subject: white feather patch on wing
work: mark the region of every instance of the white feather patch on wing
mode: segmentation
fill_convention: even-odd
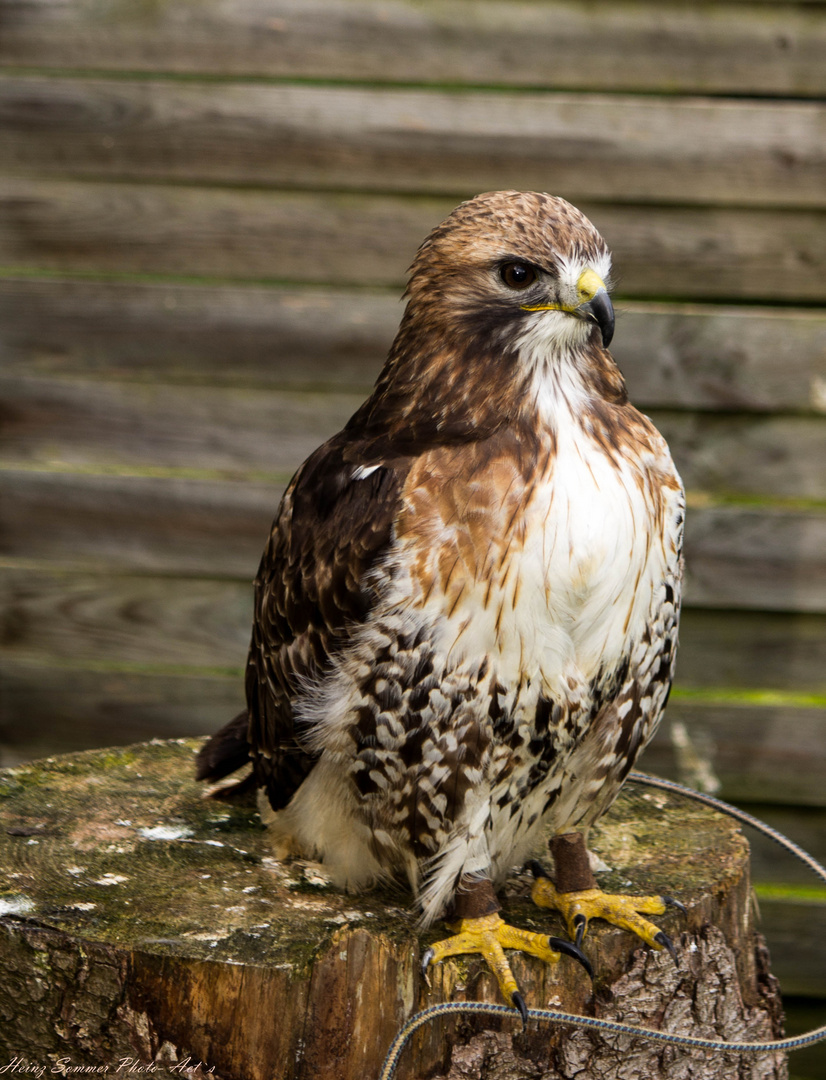
[[[354,470],[351,476],[351,479],[356,481],[366,479],[381,467],[380,463],[372,466],[357,466]]]

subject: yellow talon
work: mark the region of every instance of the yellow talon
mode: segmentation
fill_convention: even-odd
[[[438,942],[425,951],[422,962],[422,968],[425,975],[430,964],[440,962],[450,956],[471,953],[480,953],[495,976],[505,1000],[515,1005],[522,1014],[523,1020],[527,1020],[527,1011],[503,949],[516,949],[537,957],[547,963],[557,963],[563,951],[579,960],[590,973],[590,966],[576,947],[564,941],[508,925],[497,913],[475,918],[466,918],[449,925],[454,935]]]
[[[656,950],[665,948],[676,959],[674,947],[667,935],[655,925],[640,916],[663,914],[669,905],[682,906],[664,897],[645,896],[641,897],[605,893],[597,888],[561,893],[548,878],[539,876],[534,882],[531,895],[537,906],[558,910],[565,920],[570,934],[579,945],[591,919],[599,918],[636,934]]]

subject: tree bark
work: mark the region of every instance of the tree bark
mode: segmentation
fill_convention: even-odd
[[[11,1075],[84,1074],[212,1077],[229,1080],[373,1080],[398,1029],[414,1011],[443,1000],[498,1000],[494,981],[478,957],[461,957],[432,969],[430,988],[419,975],[420,950],[445,934],[443,926],[419,933],[407,893],[389,886],[356,898],[335,891],[318,864],[274,859],[254,807],[206,800],[191,777],[198,740],[175,740],[49,759],[0,773],[0,1071]],[[606,1017],[683,1034],[756,1041],[779,1036],[782,1020],[779,993],[753,922],[746,842],[734,822],[674,796],[630,787],[591,835],[590,845],[609,868],[596,873],[601,887],[612,891],[669,893],[687,905],[688,917],[673,912],[656,920],[677,942],[680,966],[616,928],[594,923],[583,944],[596,970],[593,982],[565,956],[554,969],[518,953],[511,960],[528,1005]],[[525,1034],[516,1018],[448,1018],[419,1029],[404,1053],[396,1080],[713,1080],[783,1080],[787,1075],[783,1055],[733,1057],[661,1046],[636,1037],[613,1037],[531,1024]],[[565,935],[559,917],[531,905],[529,874],[515,872],[500,896],[504,916],[515,925]]]

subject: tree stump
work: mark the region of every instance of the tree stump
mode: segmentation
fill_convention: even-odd
[[[429,988],[418,974],[421,950],[444,934],[443,926],[419,934],[407,894],[388,887],[357,898],[334,890],[317,864],[274,860],[255,808],[207,800],[192,779],[197,740],[175,740],[48,759],[0,773],[0,1073],[42,1076],[46,1073],[212,1077],[224,1080],[373,1080],[396,1031],[414,1011],[443,1000],[497,1000],[497,987],[477,957],[463,957],[434,968]],[[689,907],[687,920],[675,912],[657,920],[678,945],[679,965],[615,928],[595,922],[584,941],[596,973],[593,985],[579,966],[565,958],[554,968],[515,953],[512,966],[528,1003],[707,1037],[758,1041],[780,1035],[780,998],[752,919],[747,844],[734,822],[680,798],[644,788],[628,788],[591,837],[591,846],[608,867],[597,878],[607,890],[675,894]],[[397,1080],[562,1080],[778,1079],[788,1075],[782,1055],[731,1057],[532,1023],[524,1034],[518,1019],[462,1018],[439,1020],[418,1031],[405,1051]],[[563,935],[560,918],[530,904],[528,874],[515,872],[502,897],[513,924]]]

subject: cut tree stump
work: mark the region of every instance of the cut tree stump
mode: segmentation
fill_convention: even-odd
[[[51,758],[0,773],[0,1070],[31,1075],[48,1073],[214,1077],[223,1080],[373,1080],[400,1025],[417,1010],[443,1000],[498,1000],[498,989],[478,957],[463,957],[432,969],[430,988],[418,973],[422,949],[445,934],[442,925],[420,933],[406,892],[387,887],[356,898],[334,890],[317,863],[275,861],[255,808],[207,800],[191,777],[199,740],[176,740]],[[778,990],[753,923],[746,842],[733,821],[659,790],[629,787],[591,837],[591,847],[610,868],[597,876],[607,890],[674,894],[688,906],[687,920],[673,912],[657,920],[678,945],[679,966],[622,931],[597,922],[584,940],[596,974],[593,985],[579,965],[564,957],[554,969],[516,953],[512,965],[527,1003],[704,1037],[757,1041],[780,1035],[782,1016]],[[515,1018],[448,1018],[419,1029],[404,1052],[397,1080],[568,1080],[696,1079],[778,1080],[788,1075],[783,1055],[728,1056],[532,1023],[525,1034]],[[509,922],[554,934],[565,933],[558,916],[531,905],[529,875],[515,871],[502,895]]]

